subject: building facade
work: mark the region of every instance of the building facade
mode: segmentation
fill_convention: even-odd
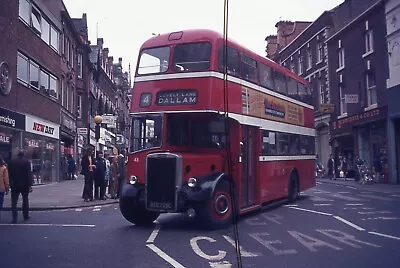
[[[315,111],[316,143],[316,153],[320,161],[326,166],[330,153],[329,138],[329,126],[331,109],[325,110],[326,104],[330,104],[330,99],[327,70],[328,60],[326,52],[325,41],[329,35],[329,31],[332,26],[332,21],[331,12],[326,11],[317,20],[310,24],[289,43],[281,47],[273,57],[277,62],[308,80],[310,83]]]
[[[399,170],[400,166],[400,106],[398,103],[400,96],[400,22],[400,2],[395,0],[386,0],[385,10],[386,16],[388,61],[389,67],[389,76],[387,81],[388,115],[388,141],[389,177],[390,183],[395,183],[400,184],[400,174]]]
[[[387,100],[386,79],[388,78],[386,32],[384,1],[375,1],[344,26],[336,29],[326,42],[328,50],[329,68],[329,84],[332,102],[336,106],[331,122],[332,145],[336,156],[341,155],[346,157],[351,164],[358,155],[371,168],[380,169],[380,173],[384,173],[386,181],[388,177],[388,151],[386,122],[387,116]],[[338,16],[337,21],[343,21]]]

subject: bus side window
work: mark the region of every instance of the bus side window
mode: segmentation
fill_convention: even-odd
[[[289,135],[287,134],[282,133],[278,133],[277,135],[277,139],[278,155],[288,155],[289,153]]]
[[[227,62],[227,70],[229,75],[238,76],[239,74],[240,65],[239,60],[239,53],[234,49],[230,47],[227,47],[227,51],[226,52],[225,50],[225,46],[222,46],[219,51],[218,67],[221,72],[225,72],[225,65]],[[225,53],[227,52],[227,60],[225,60]]]
[[[289,154],[292,155],[299,155],[300,153],[300,139],[299,135],[295,134],[289,134]]]
[[[273,73],[274,85],[274,90],[278,92],[286,95],[287,93],[287,87],[286,80],[286,76],[282,74],[282,73],[278,71],[274,71]]]
[[[303,84],[302,83],[298,83],[298,98],[299,100],[308,104],[312,105],[312,94],[311,89],[307,87]]]
[[[297,100],[298,95],[298,91],[297,82],[293,79],[289,77],[287,77],[287,81],[288,93],[289,97],[296,98]]]
[[[273,156],[277,154],[276,141],[276,133],[271,131],[263,130],[262,135],[262,150],[261,154],[265,156]]]
[[[258,83],[258,82],[257,61],[247,56],[242,54],[241,59],[241,77],[246,80],[256,83]]]
[[[268,66],[264,64],[260,63],[258,65],[259,74],[259,78],[261,86],[265,87],[272,90],[274,89],[272,73],[272,69]]]

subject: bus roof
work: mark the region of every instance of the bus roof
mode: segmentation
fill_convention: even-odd
[[[221,33],[212,30],[206,29],[187,29],[187,30],[165,33],[155,36],[149,39],[142,44],[140,50],[147,48],[156,47],[168,44],[176,44],[196,42],[206,41],[217,42],[223,41],[225,39]],[[236,49],[241,52],[246,54],[250,57],[256,60],[260,63],[266,64],[273,69],[281,72],[287,76],[292,78],[308,86],[308,81],[302,77],[292,72],[288,69],[273,61],[254,52],[230,38],[228,38],[227,42],[229,46]]]

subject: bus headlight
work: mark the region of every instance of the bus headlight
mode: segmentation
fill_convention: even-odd
[[[194,188],[196,186],[197,182],[196,178],[192,178],[194,177],[190,178],[189,178],[187,183],[190,188]]]
[[[137,183],[138,179],[135,175],[131,175],[130,178],[129,182],[131,185],[135,185]]]

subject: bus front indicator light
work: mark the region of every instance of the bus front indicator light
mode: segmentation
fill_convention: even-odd
[[[133,174],[130,178],[129,182],[131,185],[135,185],[136,184],[138,180],[136,176],[134,175]]]
[[[189,178],[188,181],[188,183],[187,183],[190,188],[194,188],[196,186],[197,182],[196,178]]]

